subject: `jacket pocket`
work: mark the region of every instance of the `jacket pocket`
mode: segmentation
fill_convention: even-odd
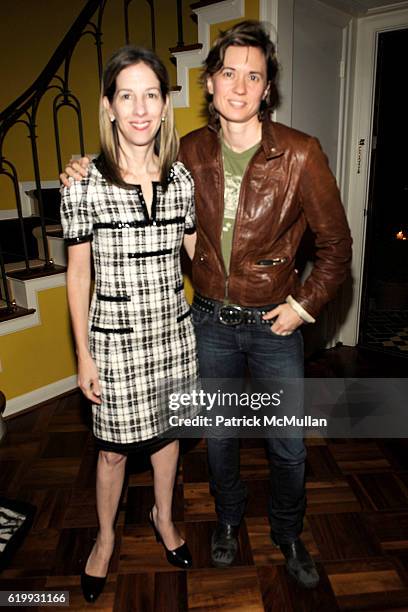
[[[268,258],[263,258],[256,261],[255,265],[262,267],[271,267],[280,265],[285,263],[288,261],[288,257],[284,256],[280,257]]]

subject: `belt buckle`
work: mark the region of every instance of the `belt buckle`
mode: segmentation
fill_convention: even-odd
[[[221,323],[228,326],[236,326],[242,323],[244,315],[243,308],[237,305],[232,304],[228,305],[224,305],[220,307],[218,314],[218,318]],[[238,316],[238,320],[235,321],[227,320],[228,315]],[[226,313],[224,316],[224,312]]]

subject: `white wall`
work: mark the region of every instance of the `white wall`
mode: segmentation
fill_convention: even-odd
[[[341,64],[343,53],[343,30],[351,16],[324,5],[316,0],[295,0],[294,9],[292,108],[292,126],[318,137],[324,150],[328,156],[332,170],[335,174],[337,170],[339,136],[339,123],[341,104]]]

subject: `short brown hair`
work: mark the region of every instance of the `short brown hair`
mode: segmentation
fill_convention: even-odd
[[[226,50],[230,46],[257,47],[262,51],[265,57],[267,69],[267,81],[269,85],[269,89],[266,98],[262,100],[259,112],[259,118],[262,119],[266,114],[270,114],[280,103],[280,95],[277,87],[278,65],[275,46],[265,28],[261,22],[254,20],[247,20],[238,23],[226,31],[221,31],[219,36],[215,41],[206,58],[201,76],[201,81],[206,91],[206,95],[208,104],[208,110],[211,119],[217,118],[217,113],[212,103],[212,96],[207,89],[207,79],[217,73],[223,66]]]

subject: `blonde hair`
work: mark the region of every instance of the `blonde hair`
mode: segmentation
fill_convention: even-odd
[[[159,159],[160,173],[160,179],[163,189],[167,188],[169,174],[172,165],[177,157],[179,146],[179,139],[174,122],[174,116],[167,70],[163,63],[153,51],[144,48],[129,45],[121,48],[113,54],[106,64],[103,76],[99,108],[99,125],[101,149],[101,162],[106,178],[112,183],[120,187],[130,188],[128,184],[122,178],[119,165],[119,157],[120,153],[119,140],[116,122],[111,122],[108,109],[105,107],[104,98],[112,103],[116,88],[116,79],[120,72],[128,66],[140,63],[146,64],[155,74],[159,81],[161,96],[167,107],[166,114],[155,137],[154,150]]]

